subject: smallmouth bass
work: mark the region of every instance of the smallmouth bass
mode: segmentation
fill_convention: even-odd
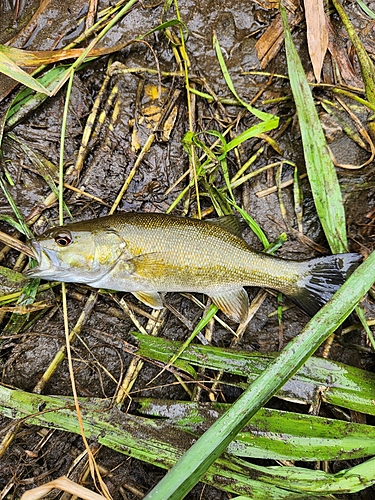
[[[113,215],[53,228],[29,243],[39,266],[27,271],[26,276],[66,282],[84,283],[93,287],[130,292],[144,303],[154,308],[163,308],[163,303],[159,292],[197,292],[206,294],[229,317],[237,323],[245,322],[248,316],[249,301],[244,286],[266,287],[282,292],[312,316],[328,301],[358,264],[362,256],[355,253],[340,254],[301,261],[283,259],[253,250],[242,238],[238,219],[233,215],[207,221],[155,213],[119,213]]]

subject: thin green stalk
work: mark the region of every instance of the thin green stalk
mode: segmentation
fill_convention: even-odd
[[[370,103],[375,104],[375,67],[360,38],[356,32],[344,8],[339,0],[332,0],[333,4],[339,15],[346,29],[350,39],[356,51],[361,70],[362,75],[365,86],[366,97]]]
[[[63,225],[64,219],[64,201],[63,197],[64,187],[64,158],[66,129],[67,125],[67,118],[69,107],[70,97],[73,85],[74,71],[72,71],[69,80],[67,88],[64,108],[61,133],[60,144],[59,167],[59,221],[60,225]]]
[[[90,52],[95,46],[106,34],[125,14],[138,0],[130,0],[102,30],[91,42],[83,53],[78,57],[67,71],[61,82],[57,85],[53,91],[54,96],[58,91],[71,76],[84,60],[88,57]]]

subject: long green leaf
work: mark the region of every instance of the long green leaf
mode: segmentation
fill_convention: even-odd
[[[375,407],[373,401],[375,382],[375,374],[358,368],[324,358],[310,357],[306,362],[297,372],[275,395],[283,399],[304,404],[312,404],[318,390],[324,402],[367,414],[375,415]],[[241,351],[194,344],[189,346],[182,352],[175,366],[189,373],[195,367],[203,367],[207,369],[222,371],[234,375],[247,377],[249,384],[258,378],[276,358],[278,354]],[[137,340],[138,348],[137,354],[166,364],[176,352],[180,352],[182,343],[133,332]],[[239,383],[239,387],[246,388],[247,384]]]
[[[8,129],[15,125],[29,113],[34,110],[44,102],[53,91],[56,86],[60,84],[63,76],[66,72],[68,66],[64,65],[57,66],[49,70],[37,80],[40,84],[48,90],[48,96],[44,93],[39,92],[36,94],[29,88],[22,89],[15,97],[7,111],[5,124]]]
[[[191,434],[176,428],[167,427],[159,422],[122,412],[115,407],[109,408],[108,401],[95,399],[91,400],[80,399],[79,403],[83,413],[83,421],[86,437],[94,440],[119,452],[163,468],[171,468],[196,438]],[[0,386],[0,410],[2,415],[14,419],[26,418],[29,423],[81,434],[74,407],[73,398],[32,394]],[[258,469],[244,463],[239,466],[236,460],[223,458],[211,467],[203,479],[206,483],[232,493],[248,495],[254,500],[305,500],[304,494],[289,491],[257,481]],[[321,496],[311,495],[312,500],[319,500]],[[267,468],[263,467],[260,471],[267,473]],[[275,475],[271,470],[271,476]]]
[[[341,193],[334,164],[332,162],[307,79],[298,54],[293,42],[284,7],[280,6],[281,13],[285,35],[285,43],[290,83],[298,115],[307,172],[317,212],[328,242],[333,253],[339,253],[347,251],[347,243],[345,215]]]
[[[213,38],[213,43],[219,63],[221,69],[226,83],[233,94],[240,103],[251,113],[258,118],[263,121],[272,123],[272,129],[277,127],[279,122],[279,118],[273,115],[259,110],[251,106],[242,100],[238,95],[236,91],[228,71],[221,49],[216,34]]]
[[[16,227],[21,232],[29,239],[33,237],[33,235],[31,231],[27,225],[24,221],[23,217],[8,188],[5,182],[0,175],[0,188],[3,192],[15,215],[17,219],[18,223]],[[16,224],[11,224],[14,226]]]
[[[226,452],[240,457],[279,460],[317,461],[328,460],[347,460],[369,456],[375,454],[375,428],[372,426],[273,409],[262,408],[251,419],[248,424],[229,445]],[[214,419],[221,415],[228,409],[229,405],[222,403],[200,403],[187,401],[155,400],[148,398],[134,400],[140,405],[139,410],[141,414],[158,418],[167,419],[168,424],[196,434],[209,427]]]
[[[332,474],[317,470],[294,467],[273,466],[269,467],[255,465],[229,455],[225,455],[217,460],[204,475],[203,481],[232,493],[245,495],[254,500],[297,500],[333,498],[329,493],[339,493],[359,491],[373,484],[375,473],[375,458],[354,467]],[[180,429],[174,429],[158,421],[154,421],[122,412],[115,407],[110,408],[107,400],[91,399],[80,399],[86,436],[119,452],[164,468],[172,466],[183,452],[194,441],[195,436]],[[48,396],[33,394],[0,386],[0,407],[2,415],[14,419],[26,419],[28,423],[78,433],[80,429],[77,420],[72,397],[60,396]]]

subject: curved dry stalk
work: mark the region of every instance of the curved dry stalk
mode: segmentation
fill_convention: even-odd
[[[58,489],[67,492],[74,496],[81,498],[85,500],[104,500],[105,497],[94,492],[72,481],[66,477],[63,476],[55,480],[49,482],[43,485],[33,489],[27,491],[22,495],[21,500],[39,500],[45,496],[53,489]]]

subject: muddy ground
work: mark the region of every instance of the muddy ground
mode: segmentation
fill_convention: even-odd
[[[271,74],[287,75],[283,47],[265,69],[263,75],[249,72],[262,71],[255,45],[278,12],[267,8],[267,3],[232,0],[225,2],[182,0],[179,4],[181,18],[189,30],[186,46],[191,65],[190,74],[196,88],[205,92],[210,88],[218,97],[233,98],[223,78],[212,44],[212,34],[216,33],[237,92],[246,101],[280,117],[283,133],[277,136],[279,153],[261,138],[251,139],[241,146],[238,156],[231,154],[228,161],[231,177],[247,159],[263,148],[252,170],[285,159],[297,164],[300,174],[304,174],[304,162],[295,110],[292,99],[261,105],[263,101],[291,95],[286,81]],[[136,142],[143,146],[154,123],[147,110],[150,105],[160,106],[160,101],[152,100],[158,85],[157,75],[144,74],[113,74],[105,93],[107,99],[115,87],[116,95],[96,138],[91,140],[79,179],[72,171],[67,181],[103,201],[65,190],[65,200],[76,221],[106,215],[134,166],[138,153]],[[32,228],[36,235],[59,221],[57,203],[46,208],[43,201],[51,191],[37,171],[33,154],[57,167],[59,160],[61,124],[65,95],[63,91],[31,113],[5,135],[1,166],[16,183],[9,190],[26,220],[39,213],[38,220]],[[188,169],[189,159],[181,141],[189,127],[183,77],[162,77],[164,104],[177,92],[175,122],[163,138],[161,130],[138,168],[118,207],[119,211],[165,212],[187,184],[187,178],[174,185]],[[112,399],[116,393],[118,380],[132,357],[120,349],[118,339],[128,340],[134,324],[110,295],[100,293],[94,308],[73,348],[75,376],[79,395]],[[41,436],[38,428],[24,425],[0,462],[0,486],[5,498],[17,497],[25,490],[67,473],[84,446],[81,437],[52,431],[39,451]],[[135,43],[109,57],[101,57],[75,74],[65,144],[65,163],[68,170],[76,161],[86,121],[110,64],[116,60],[131,68],[142,67],[155,68],[155,57],[162,71],[178,71],[170,42],[160,32],[147,37],[148,45]],[[56,352],[65,341],[59,287],[48,295],[52,306],[25,330],[14,336],[3,334],[1,349],[2,383],[28,391],[32,391]],[[0,42],[31,50],[48,50],[63,47],[85,29],[82,20],[87,10],[86,2],[51,2],[33,19],[39,4],[37,0],[21,3],[17,17],[10,3],[2,2]],[[283,258],[302,259],[318,255],[299,235],[293,204],[293,188],[284,188],[282,194],[287,214],[281,212],[275,177],[276,169],[270,169],[235,189],[236,200],[258,223],[272,242],[284,231],[289,239],[278,252]],[[347,213],[350,250],[368,253],[373,249],[374,163],[359,169],[337,168]],[[237,346],[250,351],[270,352],[279,350],[304,327],[309,317],[293,306],[283,314],[282,338],[275,311],[277,304],[275,296],[268,294]],[[107,484],[114,498],[138,498],[156,484],[164,471],[102,447],[96,458],[99,464],[108,471]],[[256,121],[237,106],[208,103],[197,96],[193,110],[195,130],[219,129],[234,123],[232,134],[236,135]],[[135,5],[131,12],[110,31],[100,45],[111,46],[129,41],[155,27],[162,16],[163,5],[144,2]],[[184,322],[169,310],[159,335],[174,340],[185,340],[189,332],[186,324],[196,325],[202,310],[188,298],[178,294],[169,294],[166,301],[184,317]],[[151,387],[146,384],[160,371],[154,365],[145,363],[130,394],[171,399],[186,399],[186,393],[171,373],[164,372]],[[338,334],[330,350],[330,358],[372,371],[374,365],[364,332],[357,331],[342,338]],[[318,107],[329,142],[338,163],[356,165],[366,162],[369,154],[349,139],[323,107]],[[303,178],[303,234],[324,248],[328,247],[316,215],[308,182]],[[86,287],[68,285],[69,326],[75,325],[90,292]],[[65,361],[44,388],[43,393],[61,395],[72,394],[67,365]],[[307,75],[313,77],[306,48],[305,25],[302,21],[293,32]],[[367,42],[374,45],[374,31],[357,5],[350,4],[349,12],[357,29],[368,29]],[[227,499],[228,494],[199,484],[186,498],[193,499]],[[214,324],[212,345],[228,347],[233,336],[219,324]],[[189,207],[183,199],[172,213],[195,215],[197,207],[192,189]],[[3,254],[2,266],[21,268],[27,262],[18,263],[18,252],[12,250]],[[328,55],[323,70],[323,82],[335,82],[334,64]],[[218,400],[230,402],[236,399],[238,392],[224,386]],[[0,193],[0,214],[12,215],[12,210],[4,196]],[[338,38],[346,38],[339,20],[334,14],[332,20]],[[317,100],[332,99],[330,92],[321,87],[314,93]],[[354,71],[348,85],[362,83],[354,57]],[[203,193],[201,199],[202,210],[211,213],[211,200]],[[294,409],[293,404],[277,399],[271,403],[280,409]],[[249,230],[245,237],[255,248],[262,249],[259,241]],[[282,181],[293,177],[293,167],[283,165]],[[331,462],[329,471],[334,472],[354,464]],[[0,82],[0,89],[5,96],[12,84],[4,77]],[[375,492],[367,490],[349,498],[370,499]],[[365,303],[369,317],[374,317],[375,309],[370,298]],[[333,416],[335,410],[323,404],[320,415]],[[15,95],[13,90],[2,102],[3,112]],[[126,302],[150,311],[126,293]],[[145,327],[148,319],[135,309],[137,320]],[[123,408],[136,413],[136,406],[127,399]],[[1,426],[4,432],[11,421],[0,416]],[[1,230],[14,234],[9,225],[1,222]],[[251,300],[259,290],[248,289]],[[3,318],[3,328],[10,319],[7,313]],[[359,118],[366,120],[366,113],[360,109]],[[219,175],[215,181],[219,187],[223,182]],[[107,2],[99,1],[102,10]],[[130,492],[129,485],[139,491]],[[269,187],[269,194],[261,195]]]

